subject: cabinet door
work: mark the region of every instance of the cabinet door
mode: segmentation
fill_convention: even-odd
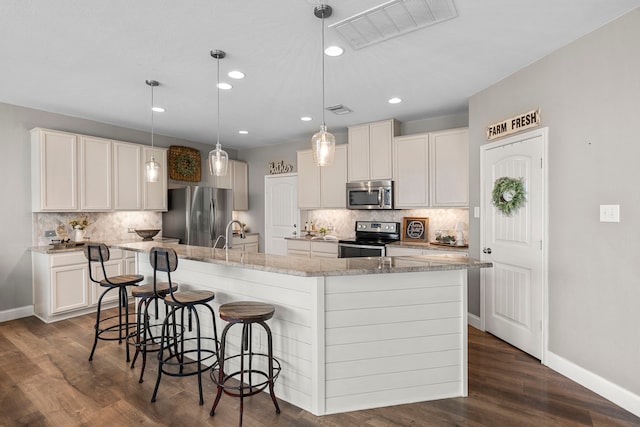
[[[371,180],[392,179],[393,175],[392,160],[392,143],[394,134],[393,125],[393,121],[389,120],[388,121],[378,122],[370,124],[369,167],[369,176]]]
[[[356,181],[369,180],[369,124],[348,127],[348,181]]]
[[[431,202],[432,207],[467,207],[469,203],[468,188],[469,177],[468,172],[468,128],[432,133],[430,143]]]
[[[297,151],[298,193],[298,208],[303,209],[318,208],[321,206],[320,187],[320,167],[314,164],[312,150]]]
[[[321,177],[321,185],[320,189],[321,203],[321,208],[346,208],[346,193],[347,171],[347,145],[343,144],[335,147],[335,153],[333,165],[319,168]]]
[[[139,145],[113,141],[113,164],[114,210],[139,210],[142,206],[142,187],[141,182],[142,176],[142,157],[141,159],[142,147]]]
[[[429,140],[429,134],[419,134],[416,135],[396,137],[394,140],[394,152],[395,172],[394,176],[395,194],[395,208],[401,208],[425,207],[429,206],[429,174],[428,170]]]
[[[387,256],[411,256],[422,255],[422,249],[406,248],[402,247],[386,246],[385,252]]]
[[[80,210],[109,211],[112,207],[112,192],[111,188],[112,182],[112,141],[103,139],[84,136],[80,136],[79,146],[80,160],[80,177],[79,181],[80,197]]]
[[[233,166],[232,170],[233,178],[233,198],[234,210],[249,210],[248,189],[248,166],[246,162],[238,161],[232,161]]]
[[[86,264],[80,265],[73,265],[51,268],[51,305],[50,309],[51,313],[57,313],[87,307],[89,303],[88,286],[88,268]]]
[[[32,211],[71,211],[78,210],[77,181],[77,139],[76,135],[39,129],[33,129],[32,134]]]
[[[160,165],[160,179],[156,182],[147,182],[144,176],[145,170],[144,163],[141,167],[143,176],[143,209],[148,210],[163,211],[167,211],[167,199],[168,195],[167,186],[167,149],[153,148],[145,146],[143,149],[143,162],[146,163],[153,156]]]
[[[258,243],[248,243],[244,245],[244,251],[250,253],[258,253],[259,246]]]

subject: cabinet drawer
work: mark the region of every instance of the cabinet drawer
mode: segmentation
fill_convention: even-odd
[[[287,243],[287,248],[291,250],[295,250],[310,251],[311,249],[310,241],[296,240],[288,240]]]
[[[290,249],[288,249],[287,254],[289,256],[297,256],[309,258],[310,257],[310,253],[309,251]]]
[[[55,254],[50,254],[50,267],[57,267],[61,266],[83,264],[88,262],[85,256],[83,251],[73,251],[75,252],[70,252]]]
[[[330,255],[335,255],[337,258],[338,252],[338,244],[329,242],[319,242],[315,241],[311,243],[311,250],[315,256],[316,253],[322,253]]]

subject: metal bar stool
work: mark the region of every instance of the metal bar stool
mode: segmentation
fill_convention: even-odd
[[[239,425],[242,426],[243,408],[244,397],[248,397],[256,394],[268,387],[271,398],[278,415],[280,410],[274,391],[274,383],[281,370],[280,362],[273,357],[273,347],[271,330],[265,321],[273,317],[275,309],[272,305],[260,302],[246,301],[240,301],[220,305],[219,310],[219,317],[228,322],[222,333],[221,340],[220,355],[210,374],[212,379],[217,385],[217,393],[210,414],[211,416],[215,415],[215,411],[223,392],[228,395],[240,398],[240,416]],[[229,329],[236,324],[242,324],[242,331],[240,351],[237,355],[225,356],[226,338]],[[265,330],[267,337],[267,354],[254,352],[252,342],[252,324],[258,324]],[[225,363],[232,361],[236,363],[239,358],[239,369],[230,373],[225,373]],[[254,366],[254,358],[267,363],[267,371],[261,370],[259,366]]]
[[[160,348],[161,332],[162,323],[151,324],[150,320],[149,307],[154,302],[154,306],[155,319],[159,320],[159,306],[158,301],[163,300],[172,291],[176,291],[178,288],[177,284],[166,282],[158,282],[157,277],[157,269],[154,268],[153,283],[138,286],[132,289],[132,297],[139,299],[137,311],[137,316],[136,329],[128,336],[128,345],[134,346],[136,350],[131,365],[132,370],[135,366],[135,363],[139,354],[142,353],[142,366],[140,374],[139,383],[143,383],[143,377],[146,365],[147,352],[158,352]],[[157,250],[152,249],[149,256],[150,262],[154,266],[153,258],[157,257]],[[164,303],[166,317],[168,314],[168,306]]]
[[[199,399],[199,405],[204,404],[202,386],[202,373],[208,371],[212,366],[203,366],[203,362],[218,356],[219,344],[214,311],[208,303],[215,298],[215,293],[211,291],[199,290],[179,291],[174,293],[170,274],[177,269],[178,261],[177,255],[173,249],[153,247],[150,254],[150,262],[155,271],[161,271],[167,273],[169,293],[163,300],[171,309],[163,323],[158,356],[159,363],[157,379],[151,402],[155,402],[162,374],[179,377],[198,375]],[[200,317],[197,310],[198,306],[209,311],[212,321],[213,337],[202,337],[201,332],[201,326]],[[186,337],[185,318],[185,310],[188,317],[188,329],[190,333],[195,325],[195,336]],[[211,348],[203,348],[203,342],[212,342]],[[180,312],[181,324],[177,323],[176,314]]]
[[[94,341],[88,361],[92,361],[98,340],[117,341],[120,343],[128,337],[130,328],[127,286],[135,286],[145,278],[141,275],[118,275],[109,277],[106,272],[105,264],[110,258],[110,252],[108,247],[103,243],[92,244],[85,244],[84,253],[88,261],[89,276],[91,281],[102,287],[106,288],[99,297],[97,306]],[[101,317],[101,312],[102,302],[105,296],[113,290],[117,290],[119,295],[118,300],[118,314],[104,318]],[[92,262],[99,262],[102,270],[103,279],[99,280],[93,276]],[[126,361],[130,362],[129,349],[127,345],[126,352]],[[113,323],[113,319],[117,319],[117,322]],[[124,317],[122,312],[124,307]]]

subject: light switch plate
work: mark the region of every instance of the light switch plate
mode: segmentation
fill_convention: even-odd
[[[600,222],[620,222],[620,205],[600,205]]]
[[[480,218],[480,207],[476,206],[474,208],[474,218]]]

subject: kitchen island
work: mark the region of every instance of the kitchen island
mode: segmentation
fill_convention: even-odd
[[[137,252],[138,271],[149,279],[152,275],[147,253],[154,246],[172,247],[179,256],[179,267],[172,276],[182,289],[207,289],[215,291],[214,310],[224,303],[240,300],[255,300],[273,304],[276,308],[275,316],[269,321],[274,337],[274,355],[281,361],[283,369],[276,383],[277,396],[316,415],[320,415],[413,402],[467,395],[467,269],[487,267],[492,265],[464,257],[457,258],[432,256],[335,259],[310,259],[153,242],[116,244],[112,247]],[[263,347],[262,338],[256,335],[253,346]]]

